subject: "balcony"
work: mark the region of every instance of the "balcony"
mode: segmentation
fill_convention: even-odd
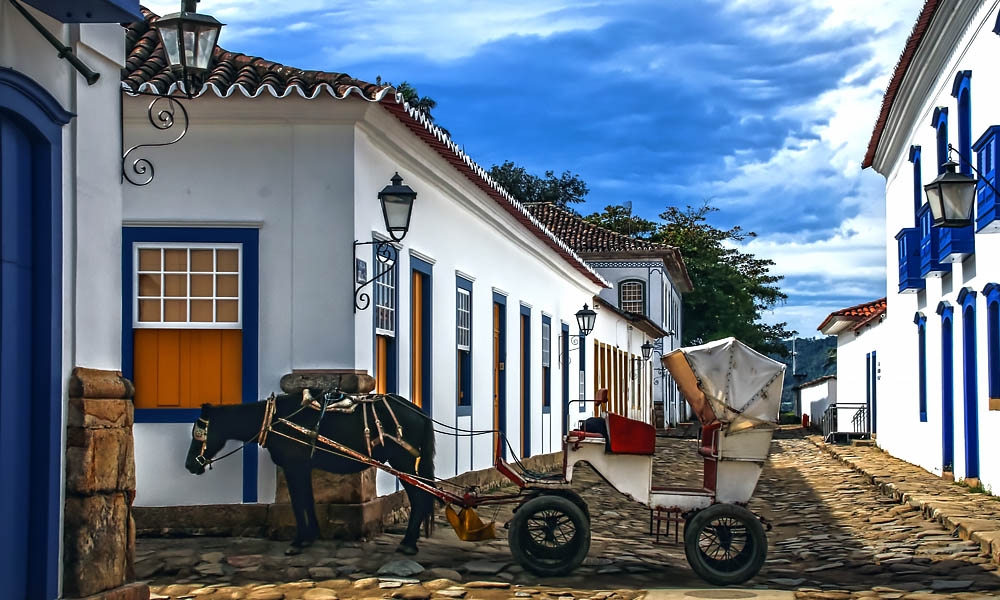
[[[919,260],[919,277],[941,277],[951,272],[951,265],[940,262],[942,228],[932,227],[933,220],[929,204],[923,203],[917,214],[917,220],[920,225]]]
[[[925,281],[920,272],[920,250],[921,232],[919,228],[903,228],[896,236],[898,244],[899,279],[899,293],[914,293],[925,288]]]
[[[1000,126],[992,126],[979,138],[973,146],[973,150],[977,153],[978,168],[980,175],[977,185],[977,202],[976,231],[980,233],[993,233],[1000,232],[1000,201],[992,188],[983,181],[983,179],[996,186],[996,141],[1000,130]]]
[[[943,264],[960,262],[964,260],[975,252],[974,235],[973,224],[967,227],[959,228],[936,228],[940,233],[940,260]]]

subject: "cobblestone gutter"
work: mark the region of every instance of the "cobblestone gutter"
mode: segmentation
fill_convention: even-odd
[[[988,494],[972,492],[969,488],[932,474],[922,468],[900,460],[873,446],[844,446],[828,445],[817,435],[807,437],[812,442],[860,474],[882,494],[893,498],[915,511],[920,511],[925,518],[938,523],[962,538],[979,544],[982,552],[990,555],[994,564],[1000,565],[1000,499]]]

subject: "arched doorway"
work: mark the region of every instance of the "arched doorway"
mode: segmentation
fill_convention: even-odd
[[[62,127],[71,117],[46,90],[29,78],[13,70],[0,68],[0,259],[0,466],[0,531],[5,532],[0,538],[0,576],[10,597],[55,598],[58,592],[62,401],[61,368],[62,303],[61,298]]]
[[[964,287],[957,298],[962,307],[963,380],[965,451],[965,478],[977,478],[979,474],[979,443],[976,329],[976,293]]]

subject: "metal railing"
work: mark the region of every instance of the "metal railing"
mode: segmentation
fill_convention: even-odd
[[[839,437],[859,439],[866,439],[870,437],[870,425],[868,417],[868,408],[866,403],[834,403],[827,407],[821,418],[823,435],[828,442]]]

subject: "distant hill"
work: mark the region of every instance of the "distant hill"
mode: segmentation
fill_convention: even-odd
[[[796,338],[794,343],[795,359],[795,372],[793,372],[792,340],[783,341],[789,352],[789,356],[785,358],[771,354],[771,358],[787,364],[782,395],[782,412],[790,410],[794,400],[792,388],[801,383],[814,380],[825,375],[836,375],[836,364],[826,366],[829,349],[836,348],[837,340],[835,336],[812,338]]]

